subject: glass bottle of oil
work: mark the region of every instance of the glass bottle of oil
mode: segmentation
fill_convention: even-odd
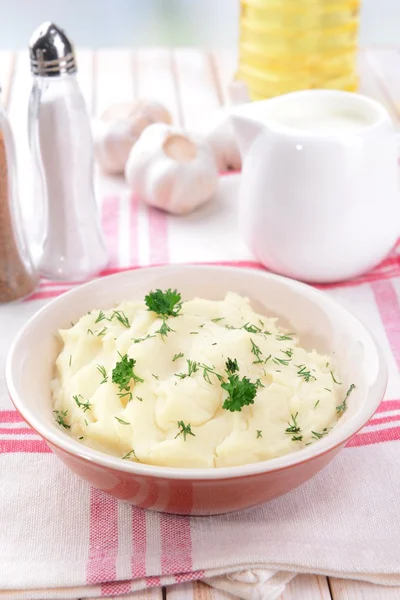
[[[251,98],[257,100],[301,89],[323,88],[353,91],[357,88],[356,60],[359,19],[360,0],[241,0],[238,78],[247,84]]]

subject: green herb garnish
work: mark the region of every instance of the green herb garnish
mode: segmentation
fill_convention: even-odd
[[[89,334],[93,335],[93,331],[91,329],[87,329],[87,334]]]
[[[327,435],[328,431],[328,429],[326,428],[324,428],[321,433],[312,431],[310,432],[313,434],[312,438],[318,440],[320,439],[326,435]]]
[[[129,459],[133,457],[136,461],[140,462],[138,458],[135,453],[135,451],[133,448],[132,450],[127,453],[127,454],[122,457],[122,459]]]
[[[56,416],[56,422],[62,427],[66,429],[70,429],[72,427],[66,423],[65,418],[68,414],[68,410],[63,411],[53,410],[53,412]]]
[[[103,327],[103,329],[97,334],[97,338],[98,337],[104,336],[107,330],[107,327]]]
[[[69,367],[71,367],[72,361],[72,355],[69,355]]]
[[[155,335],[149,334],[144,337],[140,338],[132,338],[134,343],[136,344],[144,341],[151,338],[155,338],[157,336]]]
[[[297,374],[299,377],[303,377],[306,382],[308,382],[312,379],[316,379],[311,373],[310,371],[307,371],[305,365],[298,365],[296,366],[300,369],[299,370],[297,373]]]
[[[261,329],[257,326],[253,324],[249,323],[247,323],[241,327],[244,329],[248,332],[251,333],[260,333],[261,331]]]
[[[276,338],[278,341],[282,341],[293,340],[293,337],[290,337],[296,334],[292,333],[289,333],[287,334],[281,335],[277,335]]]
[[[141,402],[143,401],[143,398],[138,396],[135,397]]]
[[[184,355],[183,353],[178,353],[176,354],[175,354],[172,360],[173,362],[185,356]]]
[[[120,393],[119,396],[123,397],[130,394],[130,400],[132,396],[130,389],[130,385],[131,379],[138,383],[143,383],[144,380],[136,375],[133,370],[136,362],[133,358],[128,358],[127,353],[123,356],[119,354],[121,360],[117,362],[112,372],[112,382],[118,385]]]
[[[353,384],[352,383],[346,393],[345,397],[342,404],[336,407],[336,410],[338,414],[340,414],[344,413],[347,409],[347,402],[348,398],[356,386]]]
[[[255,439],[262,438],[262,430],[257,430],[257,438]]]
[[[151,375],[157,380],[159,380],[159,376],[158,376],[154,374]]]
[[[232,374],[239,370],[239,365],[238,367],[237,359],[232,359],[228,358],[226,362],[225,369],[228,374]]]
[[[73,398],[78,407],[82,409],[84,413],[88,410],[90,410],[92,405],[89,402],[89,400],[86,400],[86,402],[83,402],[78,399],[81,398],[82,398],[83,401],[83,397],[80,393],[79,395],[74,395]]]
[[[101,382],[101,384],[106,383],[108,379],[107,373],[105,367],[101,365],[96,365],[97,370],[99,371],[103,378],[103,379]]]
[[[116,416],[114,418],[121,424],[126,425],[130,425],[130,423]]]
[[[330,371],[331,376],[334,383],[338,385],[342,385],[342,383],[335,379],[335,377],[333,371]]]
[[[284,366],[288,366],[289,364],[289,360],[291,359],[282,359],[274,356],[273,361],[275,364],[279,364]]]
[[[168,333],[173,332],[175,332],[175,330],[174,330],[170,327],[169,326],[165,320],[163,320],[163,322],[159,330],[158,330],[154,333],[159,333],[162,339],[168,335]]]
[[[174,290],[169,289],[163,292],[162,290],[157,289],[145,296],[145,302],[148,310],[156,313],[160,317],[177,317],[182,307],[181,294],[176,289]]]
[[[239,379],[238,375],[233,374],[228,376],[228,382],[221,383],[221,387],[228,392],[228,397],[223,403],[222,408],[232,412],[237,411],[241,411],[242,407],[248,405],[253,404],[257,391],[257,386],[246,377]]]
[[[302,441],[303,439],[303,435],[298,435],[300,436],[294,436],[290,439],[293,441]]]
[[[289,348],[290,349],[285,350],[281,350],[281,352],[288,356],[288,358],[292,358],[293,354],[293,350]]]
[[[186,440],[187,435],[195,436],[195,435],[191,430],[191,425],[190,423],[186,424],[182,421],[178,421],[178,428],[180,429],[175,437],[175,440],[178,436],[183,435],[184,439],[185,442]]]
[[[221,375],[215,371],[215,367],[213,364],[212,367],[201,363],[199,363],[199,367],[204,370],[203,371],[203,377],[206,382],[210,384],[212,384],[212,382],[210,378],[210,374],[211,374],[215,375],[220,382],[224,379],[222,375]]]
[[[215,323],[219,322],[225,318],[223,317],[218,317],[220,318],[214,318],[210,320],[214,323]]]
[[[174,374],[181,379],[183,379],[187,377],[191,377],[191,375],[197,372],[199,367],[199,363],[196,362],[189,359],[187,359],[188,372],[186,373],[182,373]]]
[[[96,318],[95,323],[96,325],[99,321],[100,322],[106,318],[104,312],[101,310],[100,309],[98,317]]]
[[[114,317],[123,325],[127,328],[130,328],[130,323],[128,318],[123,311],[120,311],[114,310],[112,315],[112,319]]]
[[[253,340],[250,337],[251,347],[252,345],[251,351],[255,356],[257,360],[252,362],[254,363],[252,364],[259,364],[263,363],[263,360],[261,358],[262,352],[259,347],[255,344]]]
[[[300,427],[297,421],[298,416],[298,412],[294,413],[296,414],[291,414],[291,419],[288,423],[289,426],[285,431],[286,434],[299,434],[301,431]]]
[[[314,409],[317,408],[318,404],[319,406],[320,400],[317,400],[317,401],[314,406]]]

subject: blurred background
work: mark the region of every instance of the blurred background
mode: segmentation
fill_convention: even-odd
[[[78,46],[100,47],[173,45],[178,46],[190,45],[212,48],[237,46],[239,0],[71,0],[67,1],[53,0],[0,0],[0,48],[16,49],[25,48],[32,30],[44,20],[52,20],[64,27]],[[400,40],[400,0],[362,0],[360,45],[383,44],[398,44]]]

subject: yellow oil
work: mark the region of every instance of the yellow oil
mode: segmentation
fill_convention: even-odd
[[[246,82],[252,99],[257,100],[301,89],[323,88],[353,91],[357,89],[356,57],[359,20],[360,0],[241,0],[239,55],[237,78]]]

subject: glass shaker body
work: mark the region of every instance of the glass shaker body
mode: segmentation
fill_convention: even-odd
[[[9,121],[4,109],[0,105],[0,304],[21,299],[30,295],[36,288],[38,281],[38,276],[33,265],[23,229],[23,224],[18,195],[15,149],[13,137]]]
[[[30,98],[29,117],[30,144],[35,169],[38,216],[42,223],[44,233],[42,254],[39,263],[39,270],[46,277],[51,279],[75,281],[83,280],[101,271],[107,265],[107,255],[100,226],[93,184],[93,146],[90,122],[83,97],[74,74],[66,74],[54,77],[35,76]]]

